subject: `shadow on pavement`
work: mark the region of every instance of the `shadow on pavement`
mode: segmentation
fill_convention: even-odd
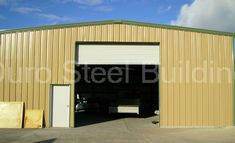
[[[57,139],[55,138],[51,139],[35,142],[36,143],[52,143]]]

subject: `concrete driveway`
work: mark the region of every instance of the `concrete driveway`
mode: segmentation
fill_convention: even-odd
[[[0,143],[15,142],[20,142],[25,143],[29,142],[42,143],[81,143],[231,143],[235,142],[235,128],[229,128],[207,129],[162,129],[151,123],[154,117],[148,118],[123,118],[100,123],[89,125],[83,126],[78,128],[68,129],[53,128],[45,129],[0,129]]]

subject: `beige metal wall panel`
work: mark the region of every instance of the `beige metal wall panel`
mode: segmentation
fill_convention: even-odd
[[[74,84],[75,80],[75,70],[74,72],[75,68],[74,69],[75,65],[75,59],[74,61],[75,57],[75,49],[76,45],[75,41],[78,41],[78,37],[79,33],[77,32],[78,28],[72,28],[71,46],[70,48],[71,52],[71,54],[70,63],[72,60],[72,64],[70,64],[70,68],[71,72],[70,70],[71,77],[70,75],[71,79],[70,80],[71,88],[70,93],[71,91],[70,106],[70,127],[73,127],[74,125],[74,112],[75,107],[74,100],[75,100],[74,96],[75,88],[74,90],[75,86]]]
[[[234,118],[234,114],[233,116],[234,110],[234,98],[233,87],[233,83],[230,81],[233,77],[233,75],[227,73],[226,75],[225,73],[225,79],[224,86],[226,86],[226,90],[225,92],[227,96],[227,100],[225,102],[225,106],[226,104],[225,110],[227,111],[225,117],[226,115],[227,120],[226,121],[226,125],[232,125],[233,124],[235,119]],[[224,43],[226,48],[225,51],[226,56],[225,61],[226,61],[225,64],[227,69],[230,69],[230,67],[233,67],[234,62],[231,60],[228,59],[233,59],[233,57],[231,53],[232,50],[233,52],[233,38],[225,37],[225,43]],[[233,68],[232,71],[233,73]],[[224,95],[223,93],[222,95]]]
[[[208,94],[209,84],[207,81],[205,81],[209,75],[208,68],[208,61],[207,57],[208,53],[208,36],[209,35],[205,34],[201,36],[202,40],[202,45],[206,45],[202,48],[202,57],[201,55],[202,63],[202,68],[205,68],[207,72],[203,73],[202,78],[203,82],[202,87],[202,94],[203,92],[202,96],[203,100],[202,101],[202,124],[203,126],[207,126],[208,124],[208,112],[209,114],[208,105],[209,101],[208,98],[209,92]]]
[[[180,51],[179,56],[178,70],[179,72],[179,87],[182,87],[180,88],[179,89],[179,124],[182,126],[186,126],[186,61],[185,54],[186,50],[185,45],[185,32],[181,31],[179,31],[179,53]]]
[[[173,82],[171,82],[172,88],[173,86],[172,95],[172,99],[171,99],[173,103],[171,108],[173,108],[173,117],[174,115],[173,122],[173,126],[178,127],[180,123],[180,99],[180,90],[179,73],[180,75],[179,70],[180,54],[179,37],[179,31],[174,30],[172,34],[174,40],[173,40],[172,44],[173,52],[172,51],[173,56],[172,60],[173,64],[173,70],[169,71],[173,80]]]
[[[34,72],[35,68],[34,70],[35,60],[35,45],[36,37],[36,33],[37,32],[33,31],[29,33],[29,48],[28,59],[26,59],[28,62],[28,66],[26,68],[27,76],[26,74],[27,78],[27,90],[28,88],[27,95],[28,93],[27,98],[28,100],[27,101],[28,109],[34,109],[34,96],[37,96],[35,95],[34,94],[34,88],[36,88],[36,86],[34,86],[35,77]],[[37,58],[36,60],[38,60]]]
[[[44,111],[44,115],[46,123],[46,127],[49,127],[49,117],[50,117],[49,115],[50,101],[49,102],[50,96],[50,85],[52,82],[52,72],[49,71],[52,71],[52,65],[53,49],[53,42],[54,34],[54,30],[48,30],[47,34],[47,38],[46,53],[47,51],[46,60],[46,67],[48,71],[47,70],[45,86],[46,86],[46,91],[45,95],[46,97],[44,102],[45,106]]]
[[[220,115],[220,106],[219,101],[220,103],[219,99],[220,100],[219,98],[220,94],[219,95],[220,89],[220,83],[217,82],[218,78],[216,73],[217,71],[217,67],[219,67],[219,40],[217,35],[212,36],[214,37],[213,42],[215,43],[213,47],[214,49],[214,81],[215,79],[214,83],[215,87],[214,85],[214,99],[213,97],[214,103],[214,124],[219,126],[220,125],[219,121],[220,117],[219,116],[215,116],[216,113]]]
[[[1,46],[0,53],[1,51],[0,56],[0,62],[2,70],[1,68],[0,73],[0,75],[2,75],[0,82],[0,101],[4,101],[4,95],[3,97],[4,93],[4,82],[5,70],[4,72],[5,64],[5,54],[4,50],[5,52],[6,40],[6,35],[1,35],[1,41],[0,48]]]
[[[191,66],[192,68],[191,57],[191,40],[187,40],[186,39],[186,36],[189,39],[191,39],[191,32],[185,32],[185,38],[183,38],[186,40],[185,42],[185,60],[186,72],[185,79],[186,77],[185,84],[186,88],[185,95],[186,100],[185,103],[185,126],[187,127],[192,126],[192,80],[193,79],[189,78],[192,74],[190,73],[192,73]]]
[[[203,85],[202,76],[202,72],[198,71],[196,74],[197,85],[196,83],[197,90],[196,101],[197,101],[196,105],[197,113],[197,124],[198,126],[202,126],[202,95],[203,97],[202,88],[202,83]],[[203,55],[201,48],[202,50],[202,46],[201,41],[202,43],[201,35],[200,33],[196,33],[196,41],[197,57],[197,68],[202,68],[202,53]]]
[[[159,85],[160,89],[160,105],[161,109],[160,109],[162,113],[165,113],[164,116],[160,114],[160,120],[162,125],[167,125],[168,123],[168,107],[167,103],[168,99],[168,84],[165,82],[163,82]],[[168,68],[167,66],[168,62],[167,60],[167,56],[160,56],[160,70],[161,68],[160,72],[161,76],[160,77],[160,81],[164,81],[167,80],[167,72]],[[160,32],[162,44],[163,43],[165,44],[165,48],[161,48],[160,46],[160,55],[168,55],[168,51],[167,36],[167,31],[165,30],[161,30]]]
[[[34,77],[33,86],[34,84],[33,91],[33,109],[39,109],[40,99],[40,66],[41,68],[40,61],[41,53],[41,49],[43,49],[42,45],[41,47],[41,41],[42,33],[43,32],[39,31],[34,32],[36,33],[35,42],[35,46],[34,63],[34,67],[33,65],[34,71],[33,69],[34,74],[32,75],[34,75],[33,79]]]
[[[168,120],[167,126],[172,127],[174,126],[174,122],[176,121],[176,117],[173,115],[175,115],[174,111],[174,107],[178,108],[178,107],[174,105],[175,95],[177,94],[174,94],[174,75],[175,74],[174,67],[174,60],[175,56],[174,55],[175,49],[174,45],[173,41],[174,42],[173,38],[174,38],[172,30],[168,30],[167,33],[168,52],[167,57],[172,57],[167,59],[167,78],[165,82],[167,82],[168,86],[167,91],[168,89],[167,99],[166,103],[161,103],[163,104],[167,104],[167,113],[165,112],[167,114]],[[164,114],[160,115],[163,116],[164,116]],[[162,65],[163,67],[165,66],[163,65]],[[161,48],[163,48],[162,46]],[[161,91],[161,89],[159,90]],[[159,93],[161,94],[161,92]],[[160,108],[161,110],[161,107]]]
[[[66,84],[70,83],[71,75],[68,71],[67,69],[71,69],[71,64],[69,63],[71,56],[71,50],[68,50],[72,48],[71,46],[75,44],[72,44],[71,39],[72,34],[71,32],[71,28],[68,29],[66,29],[65,45],[65,63],[63,69],[64,67],[63,71],[64,69],[64,78],[65,76],[64,83]]]
[[[17,78],[16,87],[16,101],[22,101],[22,75],[23,59],[23,33],[17,33],[18,38],[17,47],[17,58],[16,56],[17,61],[16,66],[17,64],[16,71],[16,80]]]
[[[233,37],[203,33],[152,27],[127,24],[106,24],[100,25],[60,28],[28,31],[22,32],[1,34],[0,64],[5,69],[0,71],[4,78],[0,82],[0,101],[24,101],[26,109],[41,109],[45,111],[44,115],[47,128],[49,125],[49,109],[50,105],[49,96],[51,84],[71,84],[71,97],[70,126],[73,127],[74,121],[74,63],[69,64],[70,61],[75,61],[75,54],[76,42],[80,41],[89,42],[99,41],[108,42],[160,42],[161,63],[160,68],[161,77],[160,78],[160,123],[161,127],[221,127],[232,126],[233,122],[233,111],[232,74],[225,70],[219,71],[222,67],[232,70],[232,41]],[[217,72],[222,72],[221,77],[217,77]],[[35,79],[40,78],[46,82],[41,82]],[[198,81],[196,82],[191,76],[195,76]],[[195,67],[199,69],[198,72],[194,72]],[[47,68],[47,71],[42,69],[38,70],[38,68]],[[201,72],[200,69],[205,69],[206,72]],[[19,81],[15,83],[11,79]],[[65,65],[69,70],[64,69]],[[221,78],[221,82],[216,81]]]
[[[17,46],[16,48],[17,44],[17,37],[16,33],[13,33],[12,36],[12,41],[11,39],[12,45],[12,47],[10,55],[11,62],[10,63],[10,72],[11,76],[10,77],[10,81],[13,81],[11,82],[10,83],[10,101],[16,101],[16,72],[17,74],[16,69],[16,58]]]
[[[213,73],[208,76],[209,80],[209,100],[208,104],[209,108],[209,124],[207,125],[212,126],[214,125],[214,106],[213,108],[214,104],[213,100],[214,98],[214,85],[212,80],[214,77]],[[214,53],[213,44],[214,46],[213,41],[213,37],[211,36],[209,36],[209,43],[208,54],[209,52],[208,58],[209,72],[212,73],[214,72],[214,66],[213,59],[215,58],[213,58]]]
[[[39,109],[45,109],[45,103],[46,99],[48,96],[46,92],[46,84],[45,84],[47,79],[46,78],[47,73],[46,69],[47,57],[47,36],[48,32],[47,30],[43,30],[41,35],[41,39],[40,43],[41,47],[40,49],[39,47],[41,55],[40,56],[40,63],[39,68],[40,66],[38,73],[39,71],[39,78],[38,76],[39,82],[39,87],[40,87],[39,90]],[[42,82],[39,81],[44,81]]]
[[[3,101],[10,101],[10,92],[9,94],[10,90],[10,61],[11,61],[10,57],[10,53],[12,44],[11,40],[12,36],[11,34],[6,34],[6,45],[4,53],[5,51],[5,61],[4,65],[5,71],[4,69],[5,73],[4,84],[3,86],[4,88],[3,92],[4,91],[3,95],[4,95],[3,99],[5,100]]]
[[[65,56],[65,34],[66,30],[64,29],[60,29],[59,45],[58,50],[59,54],[58,52],[58,59],[59,57],[58,62],[58,70],[57,68],[58,72],[58,83],[64,83],[64,72],[63,74],[64,70],[64,66],[65,60],[64,62]]]
[[[22,100],[25,104],[26,109],[29,109],[28,102],[28,85],[27,81],[28,75],[28,71],[29,59],[29,32],[24,32],[23,35],[24,36],[23,39],[23,60],[22,75]]]

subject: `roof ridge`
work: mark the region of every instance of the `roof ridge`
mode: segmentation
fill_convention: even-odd
[[[195,32],[212,34],[221,35],[231,36],[235,36],[235,33],[231,32],[226,32],[213,30],[196,28],[179,26],[172,25],[160,24],[145,22],[141,22],[125,20],[103,20],[103,21],[85,22],[76,23],[66,24],[51,25],[43,26],[30,27],[26,28],[11,29],[0,31],[0,34],[9,33],[21,32],[33,30],[38,30],[51,29],[64,28],[82,26],[96,25],[111,24],[123,24],[136,25],[143,26],[156,27],[160,28],[171,29],[187,31]]]

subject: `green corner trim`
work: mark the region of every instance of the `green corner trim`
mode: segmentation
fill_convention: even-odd
[[[191,28],[187,27],[176,26],[159,24],[150,23],[142,22],[131,21],[123,20],[107,20],[105,21],[87,22],[76,23],[72,24],[51,25],[47,26],[33,27],[29,28],[13,29],[8,30],[0,31],[0,34],[10,33],[19,32],[31,31],[38,30],[58,29],[59,28],[77,27],[84,26],[96,25],[113,24],[124,24],[133,25],[144,26],[161,28],[178,30],[195,32],[213,34],[218,35],[231,36],[235,36],[235,33],[229,32],[216,31],[204,29]]]
[[[233,41],[232,45],[233,43],[233,124],[235,127],[235,38],[234,36],[232,41]]]

